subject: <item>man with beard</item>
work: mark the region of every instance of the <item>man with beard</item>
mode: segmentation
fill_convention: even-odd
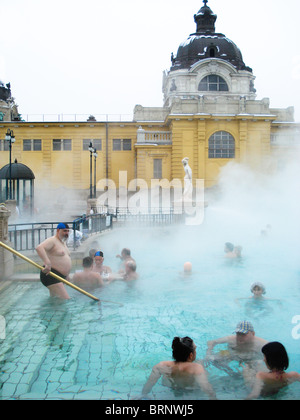
[[[43,285],[47,287],[49,290],[51,297],[58,297],[62,299],[70,299],[63,283],[50,275],[49,276],[50,271],[59,276],[65,279],[68,277],[71,269],[71,260],[70,253],[66,245],[69,235],[69,226],[64,223],[58,223],[56,235],[46,239],[40,244],[36,248],[37,253],[44,263],[44,268],[40,274],[40,279]]]

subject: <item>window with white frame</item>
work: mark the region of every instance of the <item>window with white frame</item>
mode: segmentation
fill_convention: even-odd
[[[153,178],[156,179],[162,179],[162,159],[155,158],[154,160],[153,158]]]
[[[235,158],[235,140],[231,134],[224,131],[220,131],[215,133],[210,137],[209,142],[209,158]]]
[[[9,149],[9,142],[4,140],[0,139],[0,151],[8,151]]]
[[[113,139],[113,151],[131,151],[132,149],[132,143],[131,139]]]
[[[83,151],[88,151],[90,143],[92,143],[93,149],[94,147],[97,151],[101,151],[102,149],[102,139],[83,139]]]
[[[23,151],[41,151],[42,149],[42,141],[39,139],[23,139]]]
[[[225,91],[229,91],[228,86],[225,80],[221,77],[217,75],[209,75],[205,77],[204,77],[199,84],[198,89],[198,91],[209,91],[214,92]]]
[[[71,151],[72,149],[72,140],[70,139],[53,139],[53,151]]]

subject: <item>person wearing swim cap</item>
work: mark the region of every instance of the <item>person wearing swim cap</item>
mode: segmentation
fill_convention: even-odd
[[[252,303],[255,302],[257,303],[261,303],[265,301],[273,301],[279,303],[277,304],[281,304],[281,300],[272,298],[267,298],[264,296],[262,296],[266,294],[266,289],[263,283],[257,281],[252,284],[250,288],[251,292],[252,292],[252,296],[243,298],[237,298],[236,297],[235,302],[239,303],[240,300],[248,300],[252,301],[248,303]]]
[[[113,272],[112,271],[110,267],[105,265],[103,265],[104,259],[104,255],[102,251],[97,251],[94,255],[94,262],[93,271],[98,273],[101,275],[103,279],[108,278],[109,274]]]
[[[190,262],[185,262],[184,265],[184,274],[191,274],[192,272],[192,263]]]
[[[52,297],[58,297],[64,299],[70,299],[63,283],[50,275],[49,276],[50,271],[65,279],[68,278],[72,265],[71,260],[70,253],[67,247],[67,241],[69,237],[69,226],[65,223],[59,223],[55,235],[45,240],[36,247],[36,252],[42,260],[44,264],[44,268],[40,273],[40,279],[43,285],[49,289],[50,295]]]

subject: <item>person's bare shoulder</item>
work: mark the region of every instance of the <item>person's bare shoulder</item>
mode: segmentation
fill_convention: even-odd
[[[262,346],[268,343],[268,341],[260,337],[255,336],[256,342],[260,345]]]
[[[43,248],[47,250],[53,249],[52,248],[55,244],[55,236],[53,236],[46,239],[42,242],[36,247],[36,250]]]
[[[190,366],[191,372],[192,373],[196,375],[199,375],[204,373],[205,371],[204,367],[201,364],[197,363],[191,363],[191,368]]]
[[[287,373],[287,377],[290,382],[299,381],[300,381],[300,374],[297,372],[294,371]]]
[[[259,380],[263,381],[268,379],[269,372],[260,371],[256,374],[256,378]]]
[[[82,272],[77,272],[73,274],[72,278],[72,282],[80,281],[82,277]]]

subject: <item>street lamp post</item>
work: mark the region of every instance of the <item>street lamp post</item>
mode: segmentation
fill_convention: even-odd
[[[95,147],[93,154],[94,158],[94,198],[96,198],[96,160],[98,155]]]
[[[8,196],[11,201],[12,199],[12,170],[11,156],[12,154],[12,144],[15,142],[15,138],[14,134],[12,130],[8,129],[6,133],[5,140],[9,142],[9,196]]]
[[[94,148],[93,147],[92,142],[90,142],[88,150],[89,150],[90,154],[90,198],[91,200],[93,196],[92,179],[92,157],[94,152]]]

